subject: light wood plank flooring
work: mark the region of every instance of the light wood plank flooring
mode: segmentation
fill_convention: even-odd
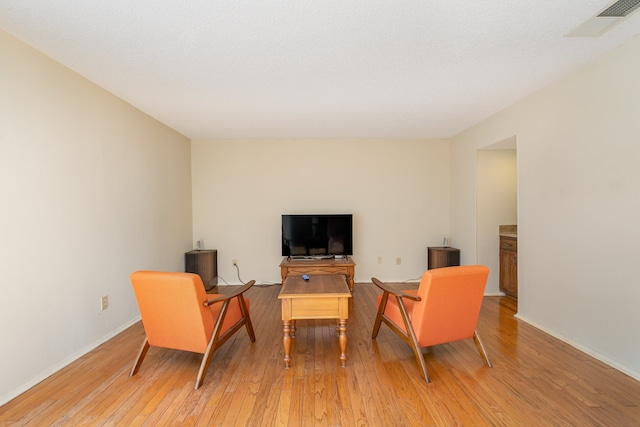
[[[424,351],[432,381],[429,385],[422,378],[410,348],[383,325],[377,340],[371,340],[376,286],[357,283],[349,309],[347,367],[341,369],[334,321],[298,321],[297,337],[292,345],[292,368],[284,369],[280,314],[279,285],[251,288],[249,295],[257,342],[252,345],[243,329],[214,354],[211,367],[200,390],[193,389],[201,356],[185,352],[151,348],[136,377],[128,374],[144,335],[142,326],[138,323],[111,340],[0,408],[0,425],[23,426],[134,426],[138,425],[233,426],[640,426],[640,382],[621,373],[515,318],[515,301],[505,297],[485,297],[478,329],[494,366],[487,368],[471,340],[438,346]],[[404,284],[398,288],[409,289],[416,286]]]

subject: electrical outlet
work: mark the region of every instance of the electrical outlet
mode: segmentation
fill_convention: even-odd
[[[101,311],[103,311],[107,309],[109,305],[108,299],[108,295],[106,295],[101,297]]]
[[[382,263],[382,256],[378,256],[377,259],[377,263],[380,264]]]
[[[397,257],[396,260],[396,265],[401,265],[401,257]]]
[[[238,262],[238,260],[236,259],[232,259],[232,264],[233,266],[237,266]]]

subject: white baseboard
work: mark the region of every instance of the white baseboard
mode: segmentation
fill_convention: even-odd
[[[76,352],[50,368],[28,382],[22,385],[17,389],[11,391],[4,396],[0,397],[0,406],[4,405],[26,391],[85,355],[96,348],[114,337],[142,319],[138,316],[129,322],[110,332],[93,343]]]
[[[496,297],[501,297],[505,296],[505,294],[501,292],[492,292],[490,293],[485,293],[484,296],[487,297],[493,297],[498,296]]]
[[[516,313],[515,317],[548,334],[566,343],[590,356],[635,379],[640,381],[640,372],[635,371],[628,368],[590,348],[584,346],[566,337],[546,328],[527,318]]]

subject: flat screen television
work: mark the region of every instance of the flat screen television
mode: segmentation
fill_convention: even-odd
[[[345,256],[353,254],[352,214],[282,214],[282,256],[292,257],[292,258]]]

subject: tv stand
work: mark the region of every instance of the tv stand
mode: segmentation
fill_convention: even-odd
[[[282,282],[283,284],[287,276],[300,276],[304,274],[312,275],[317,274],[343,274],[349,287],[353,293],[355,264],[351,257],[347,257],[337,258],[333,257],[324,259],[312,258],[298,259],[287,257],[280,263]]]

